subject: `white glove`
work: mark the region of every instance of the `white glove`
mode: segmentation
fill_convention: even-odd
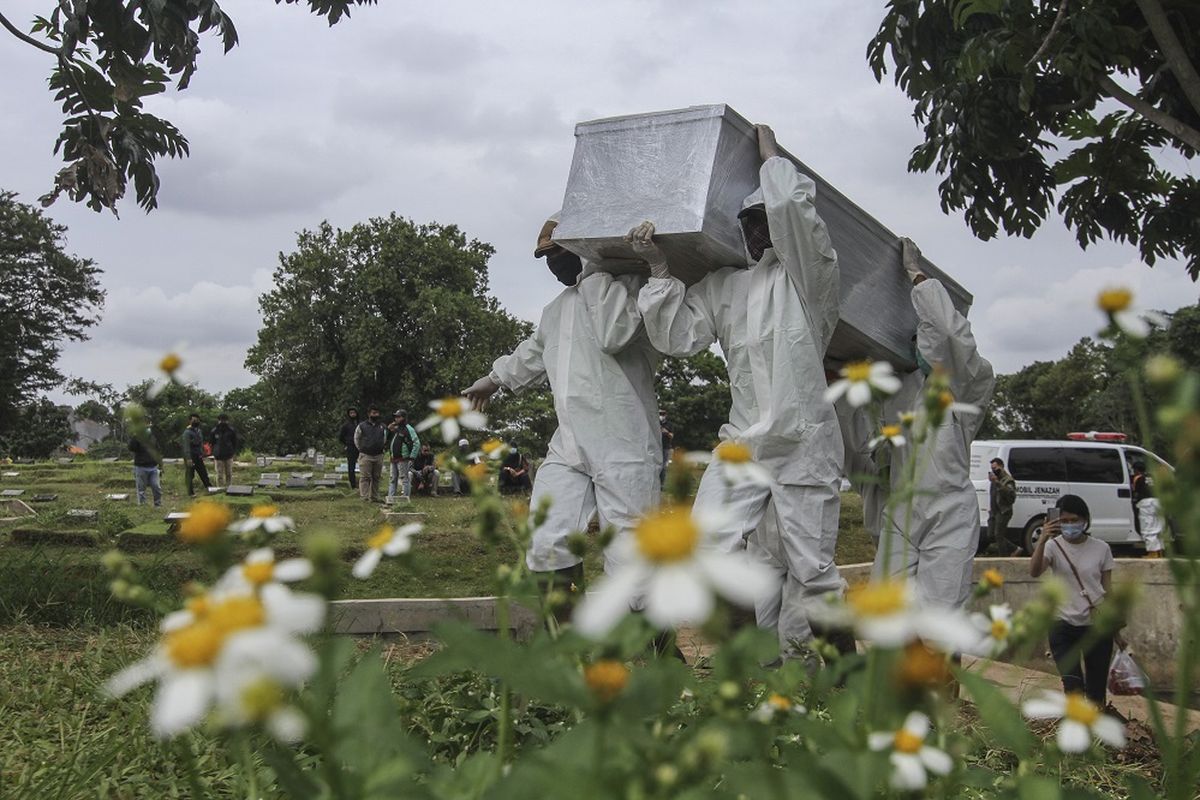
[[[653,223],[648,220],[631,229],[625,237],[625,241],[629,243],[635,254],[650,266],[651,277],[660,278],[670,277],[669,271],[665,257],[659,247],[653,240],[655,229]]]
[[[463,391],[463,395],[472,400],[472,407],[476,410],[482,410],[486,405],[489,399],[500,387],[489,375],[481,378],[469,387]]]
[[[908,238],[904,237],[901,240],[901,245],[902,265],[912,283],[915,285],[922,281],[927,277],[920,271],[920,262],[921,252],[918,246]]]

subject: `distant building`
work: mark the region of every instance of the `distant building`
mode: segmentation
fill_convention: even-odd
[[[75,445],[84,452],[94,444],[104,439],[110,435],[112,428],[107,424],[85,419],[76,419],[73,412],[69,416],[69,422],[73,431],[76,436]]]

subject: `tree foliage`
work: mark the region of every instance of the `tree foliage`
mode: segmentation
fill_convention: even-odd
[[[666,411],[674,432],[673,446],[687,450],[707,450],[715,446],[719,429],[727,421],[731,403],[731,395],[726,367],[722,359],[710,351],[703,351],[687,359],[665,358],[655,379],[660,409]]]
[[[15,193],[0,191],[0,435],[14,423],[20,407],[30,404],[43,391],[59,384],[64,379],[56,365],[63,341],[87,339],[86,330],[96,323],[105,295],[99,284],[100,269],[92,261],[67,254],[64,250],[66,228],[51,221],[38,209],[17,201]]]
[[[497,356],[509,352],[532,328],[504,312],[488,292],[487,263],[494,249],[488,244],[468,239],[455,225],[417,224],[394,214],[341,230],[326,224],[299,234],[296,251],[281,255],[272,290],[259,298],[264,321],[245,366],[261,378],[274,421],[299,443],[329,442],[337,431],[346,407],[378,403],[386,414],[405,407],[414,421],[425,415],[428,400],[457,392],[487,370]]]
[[[1134,397],[1141,395],[1151,416],[1167,399],[1154,387],[1138,377],[1149,353],[1168,352],[1189,368],[1200,367],[1200,306],[1188,306],[1172,314],[1169,328],[1155,331],[1144,341],[1120,337],[1114,342],[1096,341],[1090,338],[1081,339],[1061,360],[1035,362],[1012,374],[998,376],[992,405],[979,438],[1063,439],[1069,431],[1115,431],[1128,433],[1133,441],[1141,441],[1141,429]],[[1165,439],[1141,443],[1162,454],[1166,446]]]
[[[944,175],[939,190],[943,212],[961,212],[974,235],[988,240],[1001,231],[1030,237],[1054,206],[1084,248],[1103,236],[1137,245],[1147,265],[1163,257],[1183,257],[1193,280],[1200,276],[1200,181],[1187,169],[1174,173],[1159,153],[1164,150],[1192,160],[1200,148],[1200,4],[1187,0],[1111,0],[1072,4],[1064,0],[890,0],[878,32],[868,47],[868,62],[880,81],[892,62],[896,84],[916,103],[914,115],[926,139],[913,150],[908,169]]]
[[[138,204],[147,210],[155,208],[159,181],[154,162],[163,156],[182,157],[188,154],[188,140],[171,122],[143,110],[142,98],[164,92],[173,79],[178,90],[186,89],[198,66],[201,33],[214,32],[226,53],[239,42],[234,23],[216,0],[62,0],[46,17],[36,17],[28,34],[0,13],[0,24],[21,41],[54,57],[49,85],[64,114],[63,127],[54,148],[66,164],[56,176],[53,190],[41,199],[49,205],[62,193],[98,211],[106,208],[114,210],[132,180]],[[373,4],[376,0],[305,0],[309,10],[334,24],[350,13],[351,6]],[[298,4],[303,0],[275,0],[276,4]]]
[[[60,407],[43,397],[17,408],[13,423],[0,432],[0,452],[9,457],[37,459],[44,459],[62,451],[76,439],[69,422],[69,410],[65,407]]]
[[[164,457],[181,457],[183,453],[181,442],[182,434],[192,413],[198,414],[201,418],[202,430],[206,435],[216,422],[216,416],[222,409],[219,397],[191,384],[170,384],[153,399],[148,397],[153,383],[148,380],[129,387],[125,392],[126,400],[142,406],[151,425],[151,435],[156,451]],[[242,421],[231,412],[231,422],[242,434],[246,433],[238,424]]]

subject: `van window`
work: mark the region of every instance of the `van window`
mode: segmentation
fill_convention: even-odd
[[[1117,449],[1083,447],[1083,448],[1065,448],[1068,478],[1071,483],[1114,484],[1127,483],[1120,453]]]
[[[1009,452],[1009,471],[1017,481],[1066,482],[1067,474],[1062,447],[1014,447]]]

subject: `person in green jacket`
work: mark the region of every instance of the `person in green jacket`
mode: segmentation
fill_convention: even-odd
[[[1012,518],[1017,489],[1015,481],[1011,474],[1006,471],[1004,463],[1000,458],[993,458],[990,463],[988,477],[990,485],[989,491],[990,497],[988,527],[989,541],[995,543],[997,547],[1001,547],[1006,538],[1008,526]]]
[[[419,452],[421,444],[416,431],[408,422],[406,410],[400,409],[395,412],[393,422],[388,425],[389,442],[388,446],[391,463],[390,481],[388,495],[389,501],[394,500],[398,486],[403,490],[403,497],[406,501],[411,499],[411,469],[413,460]]]

